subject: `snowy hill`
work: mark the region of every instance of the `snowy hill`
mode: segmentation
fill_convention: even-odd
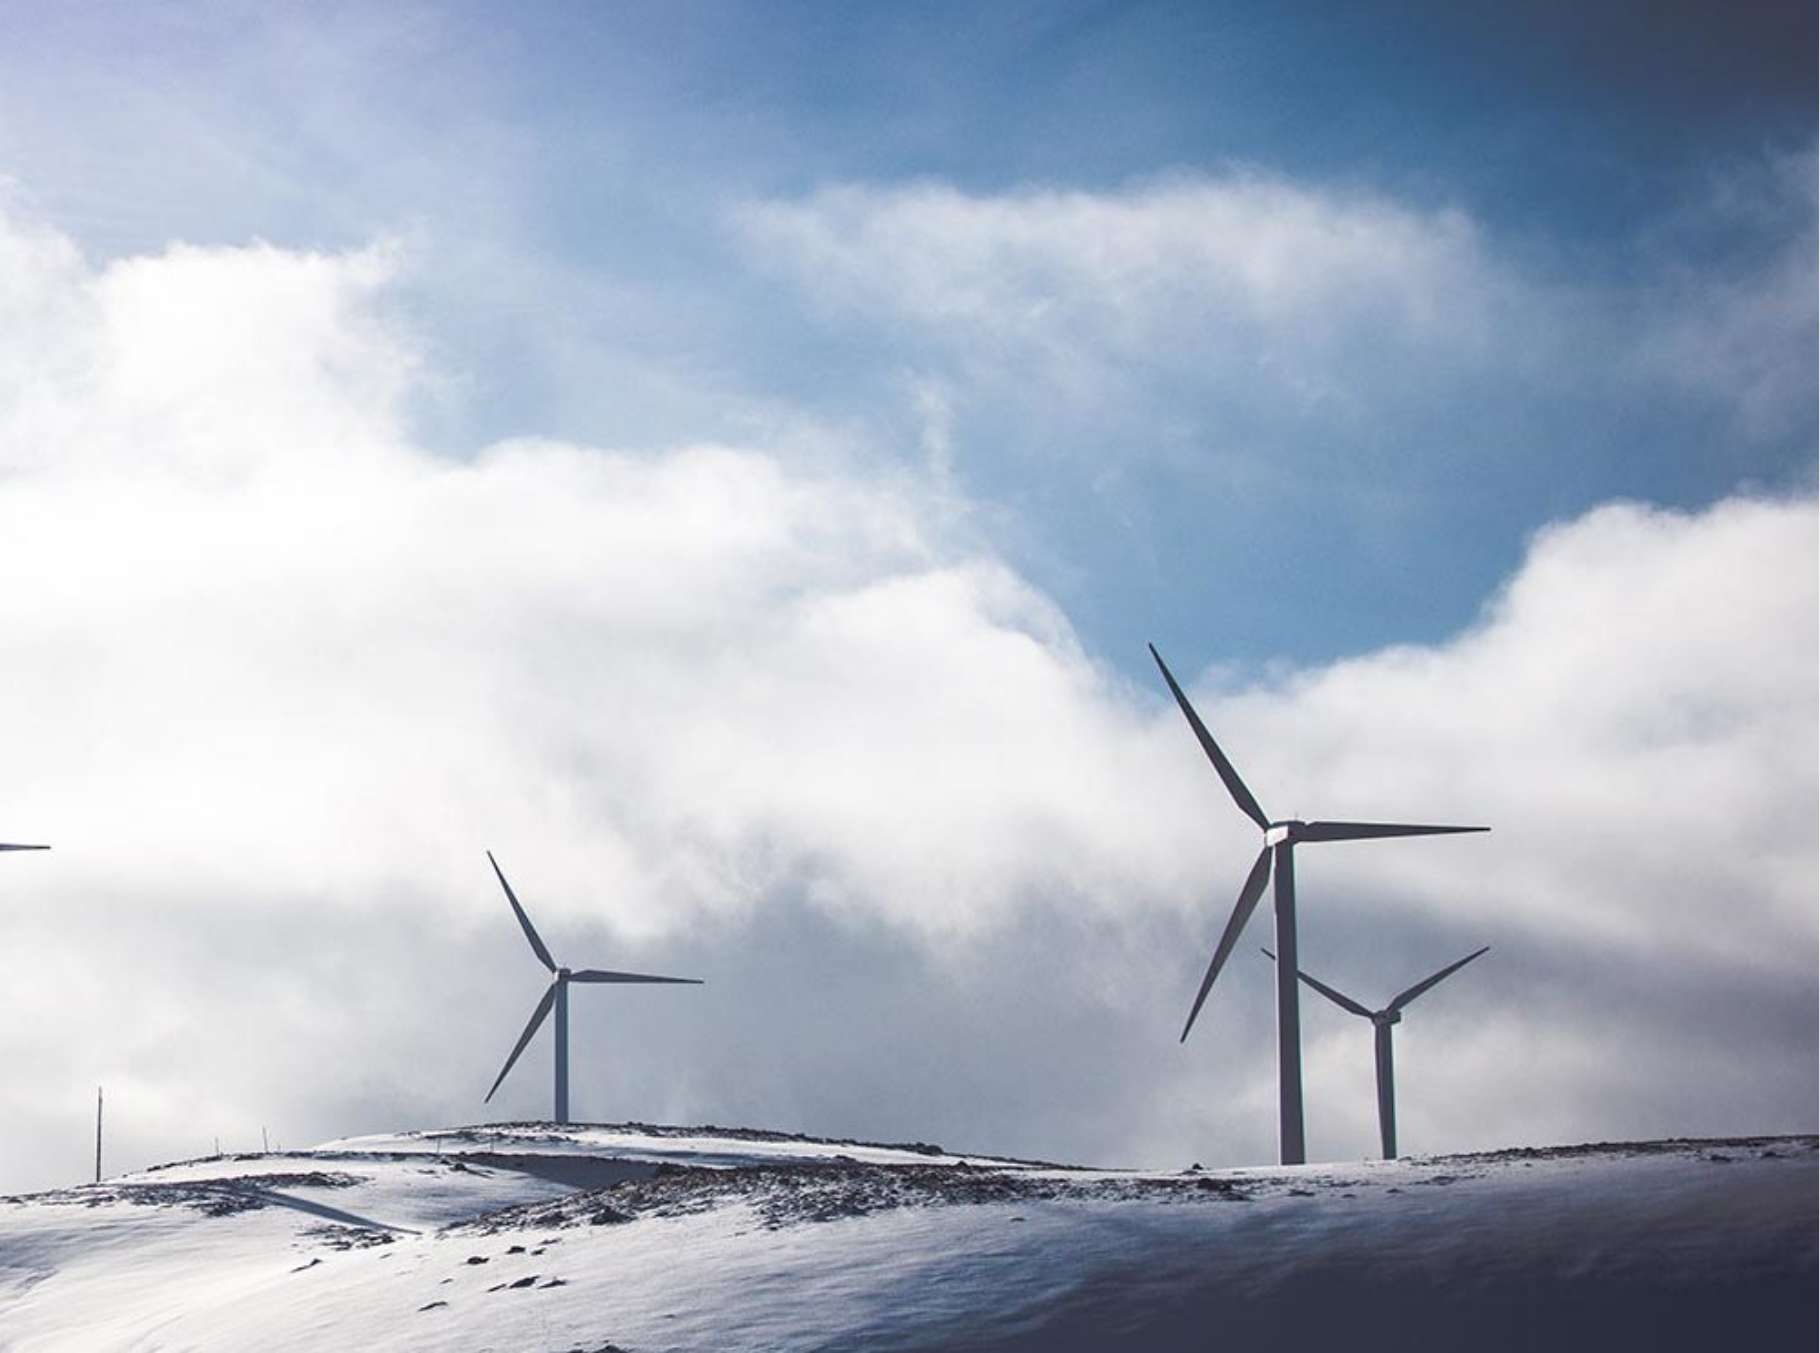
[[[1816,1316],[1816,1139],[1810,1138],[1616,1144],[1381,1162],[1173,1174],[1090,1170],[950,1153],[928,1144],[867,1144],[713,1128],[515,1124],[338,1140],[313,1151],[189,1161],[82,1187],[0,1201],[0,1348],[15,1349],[493,1350],[1299,1348],[1330,1338],[1349,1348],[1813,1348]]]

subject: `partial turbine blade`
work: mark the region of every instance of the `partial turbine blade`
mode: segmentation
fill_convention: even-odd
[[[1185,1041],[1217,975],[1224,964],[1259,901],[1270,874],[1272,847],[1266,846],[1260,853],[1243,887],[1202,982],[1179,1041]]]
[[[535,954],[549,971],[555,972],[557,967],[549,952],[535,930],[489,849],[487,856],[504,890],[510,904]]]
[[[572,972],[569,979],[574,982],[601,983],[628,983],[703,984],[701,980],[637,974],[603,970],[584,969]]]
[[[551,1009],[556,995],[556,984],[552,983],[546,991],[483,1102],[489,1102]]]
[[[1489,827],[1323,821],[1306,822],[1295,832],[1298,840],[1319,842],[1447,834],[1489,832]]]
[[[14,844],[0,843],[0,851],[13,851],[46,850],[51,849],[49,845]]]
[[[1419,983],[1396,996],[1390,1003],[1387,1009],[1394,1012],[1399,1010],[1455,972],[1487,951],[1487,946],[1446,967]]]
[[[1151,653],[1196,736],[1237,805],[1262,829],[1267,831],[1270,825],[1266,815],[1210,734],[1154,646],[1149,644]]]
[[[1373,1018],[1373,1012],[1358,1002],[1298,969],[1297,976],[1302,982],[1323,995],[1336,1004],[1352,1013],[1368,1019]],[[1268,949],[1261,949],[1263,953],[1275,963],[1277,957]]]

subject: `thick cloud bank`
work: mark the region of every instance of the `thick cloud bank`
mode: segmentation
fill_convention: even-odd
[[[393,255],[183,248],[93,269],[52,233],[0,221],[0,839],[54,841],[54,853],[0,859],[4,1188],[78,1177],[91,1087],[109,1085],[120,1164],[226,1145],[470,1118],[539,986],[480,852],[495,849],[561,959],[708,977],[700,992],[584,991],[576,1008],[576,1111],[953,1139],[972,1148],[1166,1164],[1267,1158],[1274,1137],[1267,964],[1245,947],[1186,1049],[1174,1034],[1256,842],[1141,663],[1084,652],[1058,608],[964,529],[925,482],[719,445],[634,453],[523,439],[459,460],[414,443],[404,411],[424,363],[386,307]],[[1301,869],[1307,967],[1370,1000],[1483,943],[1494,953],[1413,1010],[1398,1049],[1403,1140],[1413,1151],[1561,1137],[1811,1128],[1815,1094],[1816,534],[1813,502],[1738,498],[1691,516],[1618,503],[1546,529],[1477,625],[1442,646],[1383,650],[1319,669],[1202,677],[1201,709],[1270,812],[1489,822],[1490,837],[1310,848]],[[1313,1150],[1365,1154],[1373,1141],[1368,1031],[1314,1006],[1305,1011]],[[544,1111],[548,1064],[534,1051],[492,1107],[515,1117]],[[1472,242],[1440,220],[1437,239],[1468,260]]]

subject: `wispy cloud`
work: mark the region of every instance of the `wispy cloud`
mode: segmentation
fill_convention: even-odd
[[[1820,357],[1814,298],[1820,282],[1816,269],[1816,152],[1811,146],[1801,152],[1770,154],[1732,165],[1709,181],[1706,194],[1660,225],[1646,252],[1654,266],[1636,316],[1638,371],[1668,381],[1729,412],[1729,434],[1747,443],[1811,440],[1815,369]],[[1716,243],[1738,233],[1753,241],[1748,263],[1711,261]]]
[[[1536,247],[1495,238],[1465,209],[1419,206],[1382,192],[1301,182],[1260,171],[1148,181],[1122,190],[967,193],[946,184],[832,186],[799,198],[748,203],[735,220],[755,260],[796,280],[835,327],[896,329],[911,350],[1047,426],[1072,422],[1140,428],[1152,441],[1119,449],[1122,458],[1173,455],[1168,422],[1190,416],[1209,461],[1283,459],[1300,471],[1327,463],[1310,434],[1348,449],[1342,465],[1385,434],[1421,434],[1405,451],[1411,462],[1503,453],[1503,439],[1465,432],[1438,446],[1431,423],[1437,413],[1462,424],[1464,402],[1495,418],[1527,400],[1581,400],[1618,382],[1654,389],[1658,397],[1729,402],[1747,440],[1782,441],[1809,424],[1811,384],[1803,374],[1814,343],[1812,173],[1743,174],[1730,192],[1703,204],[1708,233],[1759,232],[1766,211],[1785,227],[1723,280],[1660,245],[1646,271],[1611,280],[1537,256]],[[1375,454],[1358,467],[1380,486],[1397,478]],[[1047,452],[1079,448],[1080,437],[1033,438]]]

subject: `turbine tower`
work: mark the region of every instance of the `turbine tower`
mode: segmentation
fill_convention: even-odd
[[[561,1124],[569,1123],[568,1064],[568,987],[571,982],[612,984],[629,983],[652,984],[703,984],[697,980],[589,969],[575,970],[558,966],[537,933],[489,850],[487,856],[534,953],[552,976],[549,985],[483,1102],[489,1102],[553,1006],[555,1011],[554,1057],[554,1121]]]
[[[1209,733],[1153,644],[1149,649],[1195,735],[1235,803],[1264,833],[1263,847],[1247,877],[1199,989],[1181,1035],[1184,1043],[1218,974],[1236,944],[1274,871],[1276,944],[1284,959],[1278,970],[1277,1001],[1280,1162],[1287,1165],[1306,1162],[1301,1079],[1293,850],[1298,843],[1479,832],[1490,828],[1335,821],[1270,820]]]
[[[1374,1011],[1298,969],[1300,980],[1349,1012],[1370,1020],[1375,1028],[1377,1093],[1382,1150],[1385,1160],[1397,1157],[1392,1042],[1392,1029],[1402,1018],[1401,1011],[1418,997],[1487,951],[1487,946],[1451,964],[1397,995],[1382,1010]],[[1263,953],[1274,962],[1277,956],[1265,948]]]

